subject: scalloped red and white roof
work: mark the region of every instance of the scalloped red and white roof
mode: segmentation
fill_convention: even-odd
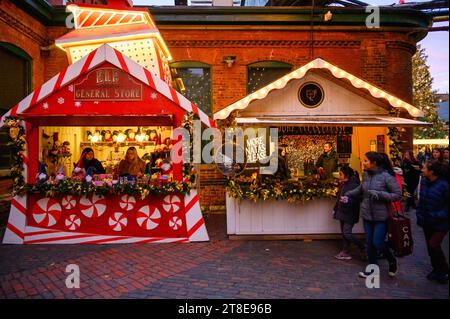
[[[283,89],[291,80],[300,79],[304,77],[309,70],[314,69],[327,69],[337,78],[345,78],[356,88],[368,90],[370,94],[376,98],[387,100],[390,105],[396,108],[405,108],[412,117],[423,117],[424,113],[419,109],[408,103],[373,85],[320,58],[318,58],[291,72],[275,81],[217,112],[213,115],[215,120],[227,118],[233,110],[244,110],[252,101],[259,99],[263,99],[273,90]]]
[[[75,63],[70,65],[35,90],[2,116],[0,125],[4,126],[4,119],[8,116],[16,116],[21,114],[47,97],[64,86],[66,86],[81,75],[86,73],[97,66],[106,61],[123,70],[152,88],[181,107],[188,112],[194,112],[207,127],[215,127],[214,121],[194,104],[161,79],[152,75],[150,71],[132,60],[107,44],[104,44]]]

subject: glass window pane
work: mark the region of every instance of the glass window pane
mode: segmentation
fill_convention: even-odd
[[[283,76],[291,71],[291,67],[256,67],[248,66],[248,84],[247,89],[249,94],[267,85]]]
[[[210,116],[212,114],[211,87],[211,73],[210,68],[191,67],[193,68],[176,68],[177,72],[183,81],[185,89],[184,96],[193,102],[203,111]]]

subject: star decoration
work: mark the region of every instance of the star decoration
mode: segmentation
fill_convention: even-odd
[[[76,103],[75,101],[75,107],[79,108],[80,106],[81,108],[81,102],[77,101]]]

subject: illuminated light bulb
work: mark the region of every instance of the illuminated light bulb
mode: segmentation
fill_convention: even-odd
[[[279,88],[280,87],[283,85],[283,81],[279,80],[276,82],[276,84]]]
[[[362,84],[362,81],[359,79],[358,78],[355,82],[357,86],[358,84],[358,86]]]
[[[96,134],[94,134],[91,138],[91,142],[93,143],[97,143],[99,140],[99,136]]]
[[[332,72],[334,73],[338,71],[337,67],[333,66],[331,69]]]
[[[139,134],[137,135],[136,136],[136,141],[141,143],[142,142],[145,140],[145,134]]]
[[[117,135],[117,142],[121,143],[125,141],[126,137],[126,135],[122,133],[119,133],[118,137]]]

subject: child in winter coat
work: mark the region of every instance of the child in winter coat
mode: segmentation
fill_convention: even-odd
[[[342,251],[334,258],[341,260],[348,260],[352,259],[350,252],[350,247],[353,242],[360,250],[361,258],[365,260],[365,247],[364,243],[353,236],[352,231],[353,227],[359,220],[360,201],[356,198],[350,198],[346,201],[339,200],[340,196],[345,193],[358,187],[359,185],[359,179],[356,178],[354,170],[348,166],[342,166],[339,171],[340,188],[339,189],[338,199],[334,207],[334,218],[340,221],[341,230],[343,239],[343,246]]]

